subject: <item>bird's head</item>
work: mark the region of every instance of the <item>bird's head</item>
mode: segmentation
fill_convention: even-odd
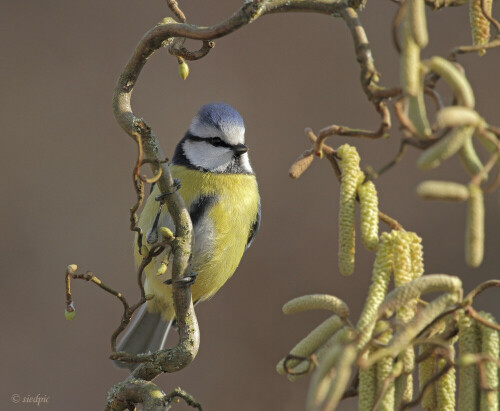
[[[179,164],[194,168],[216,173],[237,173],[252,174],[253,170],[250,165],[247,153],[248,149],[244,142],[245,127],[241,116],[234,108],[224,103],[210,103],[201,107],[192,121],[187,133],[177,146],[173,160],[173,164]]]

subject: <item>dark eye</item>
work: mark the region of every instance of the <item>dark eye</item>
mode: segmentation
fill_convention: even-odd
[[[222,146],[224,143],[221,138],[217,137],[214,137],[210,139],[210,143],[215,146],[218,147],[218,146]]]

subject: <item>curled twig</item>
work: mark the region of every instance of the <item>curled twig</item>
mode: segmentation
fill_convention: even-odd
[[[83,274],[76,274],[77,265],[68,265],[65,276],[66,288],[66,312],[74,313],[75,311],[70,288],[70,279],[76,279],[89,281],[95,284],[100,288],[119,299],[124,308],[122,318],[119,326],[113,333],[111,339],[111,347],[113,352],[116,352],[116,339],[119,334],[126,326],[130,321],[132,315],[136,308],[132,310],[123,294],[113,289],[105,284],[91,272],[87,272]]]
[[[176,15],[180,22],[184,23],[185,21],[186,23],[186,18],[184,14],[180,8],[178,4],[177,0],[166,0],[168,6],[172,12]]]
[[[500,280],[491,280],[484,282],[479,285],[470,292],[464,299],[464,306],[465,304],[469,305],[473,303],[474,298],[489,288],[494,287],[500,287]]]
[[[466,314],[473,319],[487,327],[491,328],[497,331],[500,331],[500,325],[492,322],[486,319],[479,314],[475,309],[470,306],[469,306],[465,308],[465,310]]]
[[[178,44],[174,43],[169,49],[172,54],[183,59],[191,61],[200,59],[204,57],[215,47],[214,41],[204,40],[202,46],[199,50],[194,51],[190,51],[183,47]]]
[[[172,392],[165,396],[165,398],[168,404],[169,404],[177,398],[183,398],[187,405],[188,405],[194,408],[196,408],[200,411],[202,411],[202,407],[201,404],[196,401],[193,396],[189,394],[183,390],[179,387],[175,389]]]

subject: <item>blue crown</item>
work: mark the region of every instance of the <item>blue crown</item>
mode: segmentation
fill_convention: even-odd
[[[244,123],[240,114],[231,106],[225,103],[217,102],[213,102],[202,106],[198,112],[200,122],[211,125],[220,130],[229,129],[235,127],[240,127],[244,129]]]

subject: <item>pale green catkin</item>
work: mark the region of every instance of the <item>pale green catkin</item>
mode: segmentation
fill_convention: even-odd
[[[456,385],[455,368],[451,367],[437,382],[437,391],[438,411],[455,411],[455,401]],[[448,362],[444,359],[438,359],[438,370],[441,370]],[[453,360],[454,356],[454,349],[452,345],[450,345],[451,357]]]
[[[485,8],[489,15],[491,15],[492,9],[492,0],[471,0],[469,1],[470,9],[469,7],[470,15],[470,23],[472,31],[473,45],[482,45],[488,43],[490,38],[490,23],[484,15],[482,9],[481,5],[482,1],[484,1]],[[486,50],[481,48],[478,52],[480,56],[485,54]]]
[[[480,187],[471,183],[469,186],[469,191],[470,195],[468,205],[466,225],[465,258],[468,265],[472,267],[478,267],[482,262],[484,254],[484,213],[485,215],[483,193]]]
[[[393,264],[392,233],[382,233],[373,268],[372,281],[364,307],[356,328],[361,334],[358,345],[358,349],[362,347],[371,339],[377,316],[378,309],[385,297],[392,271]]]
[[[394,280],[394,285],[396,288],[408,283],[413,280],[410,244],[410,237],[407,233],[400,231],[394,231],[393,250]],[[413,316],[415,312],[416,301],[409,301],[404,305],[397,309],[397,317],[404,323],[408,322]]]
[[[496,362],[488,361],[483,364],[486,383],[486,385],[489,390],[482,390],[480,397],[480,411],[498,411],[499,407],[498,390],[499,381],[498,378],[498,367]],[[480,323],[479,326],[481,334],[481,353],[495,360],[499,361],[499,335],[497,331]],[[490,313],[480,312],[481,317],[493,323],[496,323],[495,319]]]
[[[413,281],[411,253],[411,247],[412,237],[410,233],[400,231],[396,232],[393,244],[394,274],[394,284],[396,288]],[[414,366],[414,352],[413,347],[408,347],[398,356],[398,360],[402,362],[403,366],[403,374],[397,378],[395,386],[396,388],[396,403],[406,402],[410,402],[413,392],[413,381],[412,374]],[[396,317],[403,324],[408,323],[415,316],[417,300],[413,298],[397,309]]]
[[[424,62],[430,69],[442,77],[445,82],[449,85],[457,99],[458,104],[470,108],[474,108],[475,102],[474,94],[471,86],[464,74],[458,70],[458,68],[449,61],[439,56],[436,56]]]
[[[377,386],[377,395],[380,394],[386,381],[392,374],[394,362],[391,357],[386,357],[377,362],[376,366]],[[395,390],[394,381],[391,381],[388,386],[379,404],[377,411],[393,411],[395,402]],[[386,344],[392,339],[392,330],[389,326],[387,328],[388,323],[383,321],[378,321],[375,332],[376,334],[379,327],[382,328],[387,327],[386,331],[381,334],[377,339],[382,343]]]
[[[292,314],[303,311],[319,309],[325,310],[329,310],[336,314],[340,317],[344,319],[349,316],[349,309],[346,303],[337,297],[326,294],[311,294],[309,295],[301,296],[293,299],[284,304],[282,309],[285,314]]]
[[[343,346],[337,345],[332,348],[322,360],[312,376],[307,397],[307,410],[316,410],[325,400],[330,386],[333,382],[334,377],[331,372],[333,367],[335,367],[338,363],[343,351]]]
[[[312,377],[307,397],[307,403],[306,407],[308,411],[331,410],[335,409],[342,396],[349,381],[352,371],[352,365],[356,358],[356,352],[355,348],[349,345],[346,346],[338,345],[331,350],[325,357],[316,370]]]
[[[375,403],[377,396],[377,365],[372,365],[366,369],[360,368],[359,371],[358,402],[358,411],[371,411]],[[372,351],[368,350],[363,354],[363,358],[366,360]]]
[[[498,141],[498,140],[495,134],[487,130],[483,130],[483,133],[475,133],[476,137],[483,146],[484,147],[491,153],[497,153],[498,149],[497,150],[497,145],[493,142]],[[482,134],[484,133],[490,137],[491,138],[488,138]]]
[[[339,224],[339,270],[344,275],[351,275],[354,270],[355,238],[355,229],[354,225],[355,219],[355,212],[356,192],[360,181],[361,172],[359,166],[360,158],[355,147],[345,144],[338,148],[337,153],[340,158],[339,165],[342,173],[340,191]]]
[[[418,78],[418,90],[416,96],[408,95],[407,98],[406,110],[408,118],[414,126],[417,136],[421,139],[427,139],[433,134],[427,117],[424,94],[424,80],[426,72],[425,67],[419,63]]]
[[[315,368],[317,364],[321,363],[328,356],[331,351],[347,344],[351,343],[355,336],[354,330],[349,326],[345,326],[336,332],[314,352],[315,359],[315,363],[313,363],[311,368]],[[288,375],[287,377],[289,381],[293,382],[298,380],[304,376],[302,375]],[[300,372],[301,370],[305,371],[304,363],[301,364],[292,370],[295,372]]]
[[[425,384],[437,373],[436,366],[436,357],[433,355],[431,355],[419,363],[418,370],[419,368],[419,390],[422,391]],[[424,409],[429,411],[437,409],[437,396],[436,383],[433,383],[427,388],[422,397],[421,404]],[[420,354],[424,352],[432,346],[426,344],[422,344],[419,349]]]
[[[324,343],[315,353],[317,361],[321,362],[333,348],[339,345],[345,345],[351,343],[355,336],[355,333],[351,326],[345,326],[337,332]]]
[[[420,278],[424,273],[424,263],[423,252],[422,239],[415,233],[411,233],[411,241],[410,248],[412,268],[412,275],[414,280]]]
[[[420,48],[424,48],[428,43],[428,37],[426,20],[425,9],[425,0],[408,0],[409,6],[409,18],[410,22],[411,32],[413,38]]]
[[[406,96],[406,105],[405,109],[409,119],[414,126],[418,137],[422,139],[427,139],[432,133],[427,116],[426,111],[424,97],[424,78],[425,70],[420,61],[420,48],[415,39],[412,33],[411,13],[407,10],[403,22],[403,36],[401,44],[400,67],[401,84]]]
[[[319,325],[291,349],[289,353],[291,355],[299,357],[308,357],[312,354],[329,338],[342,327],[343,321],[336,315],[327,319]],[[295,373],[306,371],[310,365],[309,361],[304,361],[292,359],[286,363],[289,370],[291,370]],[[281,374],[286,374],[285,366],[285,357],[277,364],[277,371]],[[294,369],[300,365],[303,365],[298,369]]]
[[[447,293],[437,298],[431,302],[424,308],[408,323],[406,327],[399,329],[396,333],[388,346],[380,349],[373,354],[369,360],[367,365],[371,365],[386,356],[390,356],[394,358],[402,352],[421,331],[435,320],[438,316],[451,307],[458,301],[458,295]]]
[[[473,109],[462,106],[448,106],[439,110],[436,117],[436,123],[439,128],[443,129],[449,127],[454,127],[468,125],[478,127],[484,124],[484,121],[478,113]]]
[[[334,384],[330,387],[325,404],[321,409],[324,410],[334,410],[340,402],[349,382],[352,372],[354,362],[355,364],[357,350],[351,345],[344,348],[343,352],[336,371],[336,375],[334,380]]]
[[[396,378],[395,385],[395,400],[396,406],[400,406],[403,402],[405,403],[410,402],[413,396],[413,372],[415,364],[415,355],[413,347],[407,347],[397,358],[397,360],[402,362],[403,366],[403,371],[401,375]]]
[[[459,152],[459,156],[462,163],[466,171],[472,176],[476,175],[483,170],[484,166],[481,161],[474,147],[473,142],[473,137],[472,135],[467,139],[466,139],[462,147]],[[482,182],[488,179],[487,173],[482,177]]]
[[[458,202],[467,200],[469,197],[469,190],[467,186],[453,182],[430,180],[420,183],[417,187],[417,195],[424,200],[434,200]]]
[[[462,366],[459,369],[459,381],[458,404],[458,411],[462,411],[477,410],[479,405],[479,377],[477,365],[473,364],[474,365]],[[480,339],[479,328],[476,322],[461,311],[459,319],[459,353],[461,357],[467,354],[475,354],[479,353],[480,343]]]
[[[475,128],[472,126],[462,126],[452,129],[447,135],[422,153],[417,161],[418,167],[423,170],[430,170],[439,166],[441,163],[455,154],[461,149],[467,139],[473,135]]]
[[[443,274],[429,274],[410,282],[402,285],[396,288],[389,293],[379,307],[379,315],[383,315],[384,313],[393,311],[410,301],[421,296],[422,295],[433,292],[445,292],[456,293],[460,291],[462,287],[462,282],[459,277]]]
[[[358,194],[360,202],[360,214],[361,236],[362,242],[368,250],[376,250],[379,239],[378,233],[379,229],[379,221],[378,198],[377,191],[373,182],[368,180],[366,183],[362,184],[358,187]]]
[[[403,22],[403,35],[401,44],[400,65],[401,84],[404,92],[408,95],[416,97],[420,86],[420,73],[419,75],[420,67],[420,48],[412,37],[408,13],[406,13]]]

